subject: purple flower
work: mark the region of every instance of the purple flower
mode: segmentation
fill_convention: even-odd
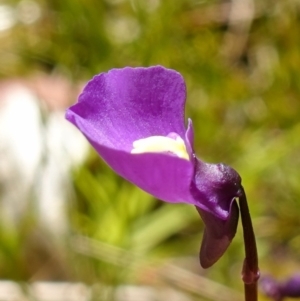
[[[283,298],[280,291],[280,286],[278,282],[270,276],[265,276],[261,279],[260,283],[260,287],[263,293],[267,296],[275,300],[276,301],[281,301]]]
[[[239,196],[241,183],[239,175],[231,168],[223,164],[208,164],[196,158],[193,144],[194,137],[192,121],[188,120],[187,128],[185,125],[184,110],[186,95],[186,89],[184,80],[178,72],[159,66],[147,68],[134,68],[114,69],[96,76],[88,83],[79,97],[78,102],[67,110],[66,118],[76,126],[86,137],[99,154],[113,170],[123,177],[159,199],[168,202],[175,203],[182,202],[195,205],[205,224],[205,230],[200,255],[200,262],[203,267],[209,267],[219,259],[228,247],[235,234],[238,220],[238,209],[235,198]]]
[[[287,280],[281,284],[280,290],[282,295],[286,297],[297,298],[299,298],[300,296],[300,275],[299,273],[294,275]]]
[[[277,281],[270,276],[264,276],[261,280],[260,287],[264,294],[269,297],[276,301],[280,301],[285,299],[286,297],[293,298],[299,298],[300,296],[300,274],[296,274],[286,280],[281,282]]]

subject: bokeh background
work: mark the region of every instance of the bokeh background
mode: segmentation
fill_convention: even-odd
[[[64,112],[67,106],[75,102],[85,82],[94,75],[116,67],[161,65],[178,70],[185,78],[188,92],[186,116],[192,118],[195,128],[195,148],[198,156],[209,162],[223,162],[232,166],[241,174],[247,194],[257,239],[262,275],[271,274],[279,280],[300,270],[300,0],[233,0],[229,1],[189,0],[0,0],[0,279],[1,300],[12,300],[12,294],[22,294],[29,300],[183,300],[242,300],[243,285],[240,276],[244,254],[241,227],[228,251],[218,263],[207,271],[199,267],[198,257],[203,225],[194,207],[182,204],[173,205],[160,202],[114,174],[88,145],[79,132],[64,120]],[[259,300],[269,300],[262,293]]]

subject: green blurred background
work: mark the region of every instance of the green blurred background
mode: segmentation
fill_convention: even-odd
[[[232,166],[241,174],[247,194],[257,239],[262,274],[272,274],[278,278],[300,271],[300,70],[300,0],[197,1],[193,0],[26,0],[1,0],[0,5],[0,77],[2,85],[12,80],[31,82],[33,77],[61,78],[69,84],[74,95],[66,94],[61,104],[45,106],[41,100],[44,121],[51,114],[75,102],[78,89],[95,74],[117,67],[161,65],[178,70],[184,77],[187,85],[187,99],[186,116],[192,118],[195,129],[195,148],[199,157],[208,162],[223,162]],[[40,224],[41,217],[35,209],[36,195],[30,192],[26,198],[28,203],[15,223],[0,222],[0,278],[14,280],[24,284],[36,281],[67,281],[82,282],[95,287],[89,300],[117,300],[115,290],[121,285],[130,284],[162,290],[171,287],[191,300],[216,300],[208,292],[219,292],[219,300],[224,300],[226,286],[229,300],[234,300],[234,294],[242,293],[243,288],[240,274],[244,254],[241,227],[228,251],[216,265],[205,271],[198,265],[198,253],[202,235],[203,225],[194,208],[183,204],[173,205],[160,202],[117,176],[106,166],[93,150],[89,149],[86,159],[72,168],[70,174],[72,185],[65,197],[67,230],[60,234]],[[186,279],[184,272],[190,272],[191,281]],[[51,84],[49,90],[55,90],[57,86]],[[18,189],[18,183],[14,183],[13,189]]]

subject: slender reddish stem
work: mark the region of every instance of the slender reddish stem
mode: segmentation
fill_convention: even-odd
[[[244,282],[245,301],[258,301],[257,292],[257,282],[259,278],[260,274],[258,266],[258,260],[256,242],[249,210],[246,195],[243,187],[241,187],[241,193],[239,197],[239,201],[243,231],[245,251],[245,256],[242,273],[242,278]]]

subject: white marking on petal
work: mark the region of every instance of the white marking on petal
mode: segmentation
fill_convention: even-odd
[[[171,152],[172,153],[183,159],[189,160],[189,156],[187,152],[185,144],[181,137],[179,135],[174,139],[169,137],[161,136],[152,136],[134,141],[133,144],[133,148],[131,152],[132,154],[151,153]]]

